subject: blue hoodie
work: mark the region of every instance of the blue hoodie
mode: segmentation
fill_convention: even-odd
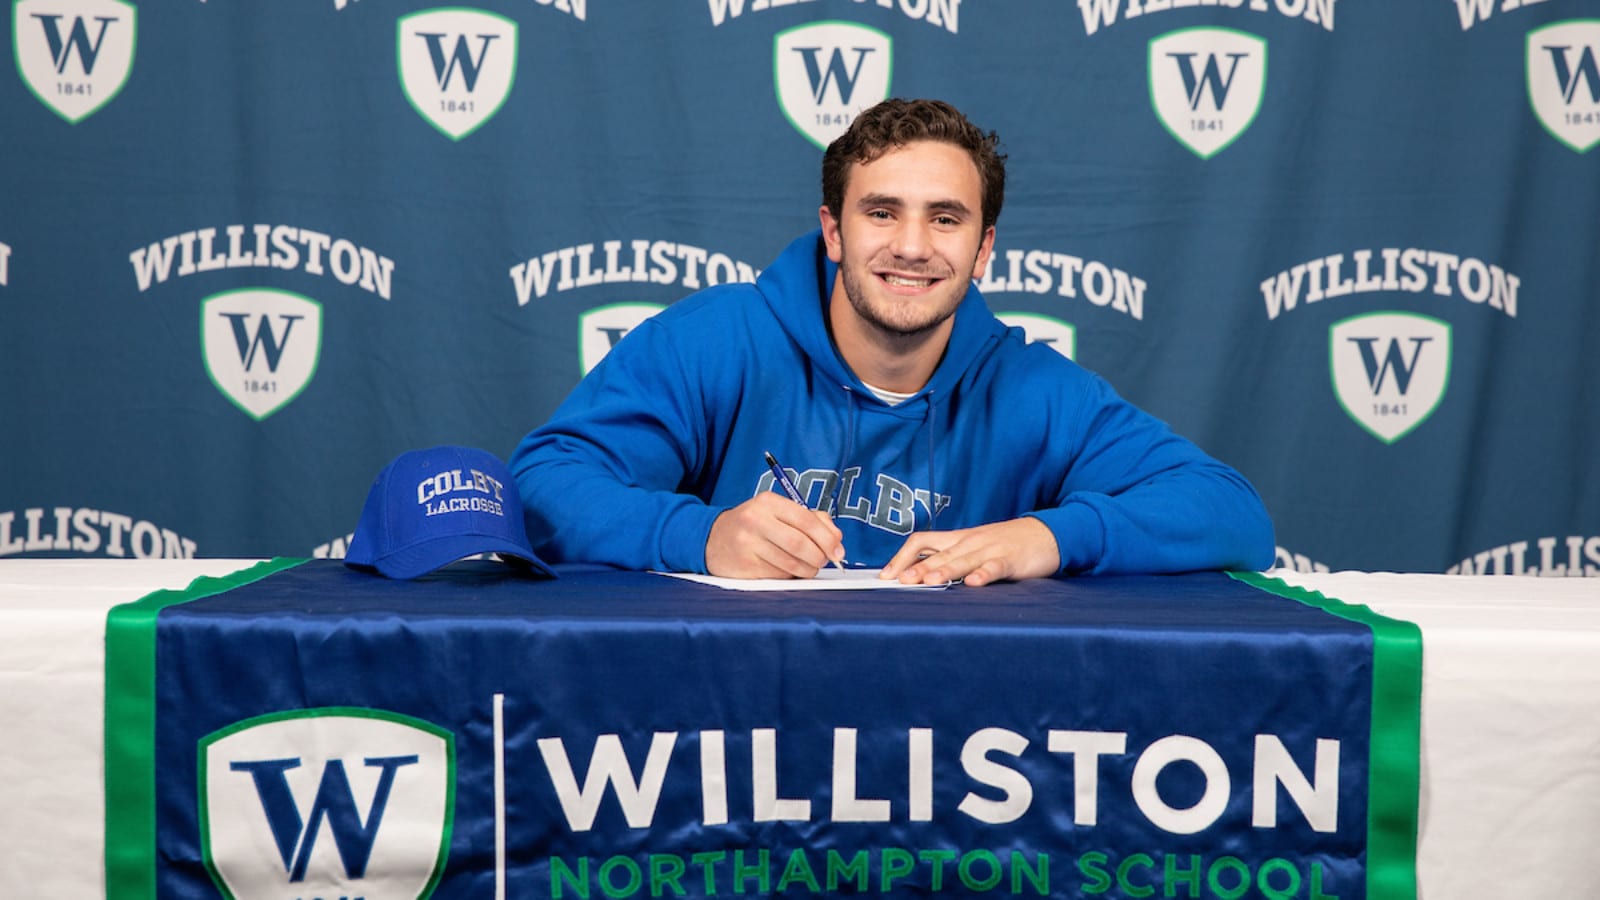
[[[873,395],[845,363],[830,339],[824,316],[836,270],[817,231],[794,241],[756,282],[716,286],[689,296],[631,330],[574,390],[549,421],[523,438],[511,458],[535,551],[545,560],[599,562],[632,569],[704,572],[706,540],[717,515],[775,486],[763,452],[778,458],[812,507],[832,510],[850,563],[882,566],[914,530],[955,530],[1032,514],[1052,529],[1065,573],[1158,573],[1216,569],[1265,569],[1274,559],[1272,528],[1260,498],[1243,477],[1115,394],[1103,379],[994,318],[976,287],[970,287],[958,308],[947,351],[926,387],[894,407]]]

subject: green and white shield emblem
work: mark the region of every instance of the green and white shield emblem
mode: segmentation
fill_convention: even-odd
[[[371,900],[418,900],[432,893],[444,871],[453,825],[456,764],[453,734],[431,723],[386,711],[348,707],[331,707],[265,715],[240,722],[202,738],[198,747],[199,812],[203,858],[217,888],[231,900],[361,897]]]
[[[612,347],[637,325],[664,309],[663,305],[647,303],[617,303],[588,310],[579,319],[580,361],[583,373],[588,374],[609,352]]]
[[[1069,323],[1046,315],[1023,312],[996,313],[996,317],[1007,325],[1022,328],[1029,343],[1039,343],[1047,345],[1069,359],[1075,358],[1075,327]]]
[[[423,118],[453,140],[459,140],[481,127],[504,105],[515,79],[518,50],[518,27],[515,21],[495,13],[461,8],[439,8],[400,17],[397,28],[397,61],[401,85],[410,103]]]
[[[808,139],[823,149],[848,128],[856,114],[888,98],[892,72],[892,40],[885,32],[857,23],[841,21],[819,21],[777,33],[774,42],[774,80],[779,104],[791,124]]]
[[[70,123],[79,122],[111,101],[120,91],[129,77],[135,53],[137,11],[132,4],[119,0],[16,0],[13,7],[13,38],[16,62],[23,81],[40,101]]]
[[[1150,41],[1148,64],[1150,94],[1154,112],[1171,135],[1202,159],[1210,158],[1236,140],[1256,118],[1264,94],[1267,68],[1267,41],[1249,33],[1219,27],[1196,27],[1169,32]]]
[[[1332,383],[1340,403],[1353,420],[1380,440],[1392,444],[1424,422],[1440,404],[1448,385],[1452,352],[1450,324],[1418,313],[1379,312],[1349,317],[1331,326],[1329,347]]]
[[[1528,32],[1526,46],[1526,71],[1530,103],[1541,124],[1559,141],[1579,153],[1586,152],[1600,142],[1600,19],[1560,21]]]
[[[209,378],[231,402],[259,421],[284,407],[303,391],[315,372],[320,353],[322,310],[320,303],[300,295],[276,289],[257,288],[229,291],[211,296],[201,303],[201,344]]]

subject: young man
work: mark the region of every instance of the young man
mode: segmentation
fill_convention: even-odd
[[[585,378],[547,424],[525,437],[511,458],[535,550],[542,558],[743,577],[809,577],[834,560],[883,567],[882,576],[913,584],[963,580],[969,585],[1070,573],[1148,573],[1270,566],[1274,553],[1271,525],[1259,497],[1243,477],[1118,397],[1103,380],[996,320],[973,284],[989,263],[1004,190],[1004,162],[996,141],[942,102],[889,100],[862,113],[824,155],[821,229],[793,242],[755,284],[724,285],[697,292],[637,327]],[[805,506],[781,494],[765,458],[768,451],[783,463]]]

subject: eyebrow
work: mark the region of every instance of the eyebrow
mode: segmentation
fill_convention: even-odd
[[[878,207],[904,208],[906,204],[901,198],[890,195],[880,194],[866,194],[858,200],[857,206],[861,208]],[[954,199],[941,199],[928,203],[927,207],[930,211],[956,213],[967,216],[971,216],[971,210],[961,201]]]

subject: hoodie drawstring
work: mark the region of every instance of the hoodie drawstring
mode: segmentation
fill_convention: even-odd
[[[927,403],[925,418],[925,428],[928,434],[928,480],[930,520],[929,530],[936,530],[939,508],[935,479],[935,449],[936,445],[935,434],[937,420],[933,391],[929,390],[925,395]]]
[[[846,477],[845,466],[853,453],[860,412],[858,408],[860,398],[850,385],[840,385],[847,396],[846,407],[848,411],[842,452],[834,470],[836,476],[829,502],[829,508],[833,516],[838,516],[840,512],[841,491]],[[934,393],[930,390],[924,395],[925,405],[923,427],[927,434],[928,447],[927,460],[929,524],[927,530],[936,530],[939,506],[936,482],[937,412],[934,401]],[[915,507],[913,502],[913,529],[915,530]]]
[[[858,398],[855,391],[848,385],[841,385],[846,395],[847,419],[842,453],[834,469],[836,475],[829,507],[831,515],[837,517],[840,513],[840,494],[845,477],[845,464],[853,453],[855,436],[858,424]]]

